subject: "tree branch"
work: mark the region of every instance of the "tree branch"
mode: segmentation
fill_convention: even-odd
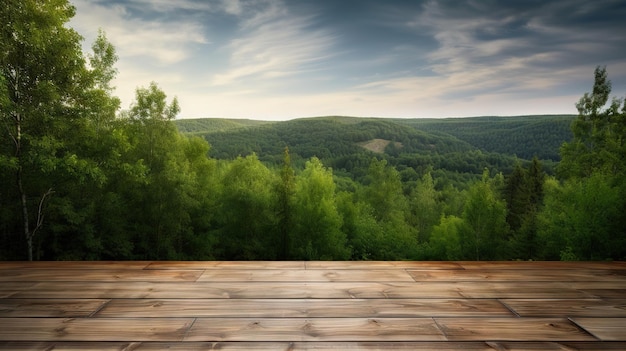
[[[32,239],[35,235],[38,230],[42,227],[45,215],[44,214],[43,208],[46,200],[46,198],[50,197],[54,192],[52,188],[49,188],[42,196],[39,203],[38,208],[37,219],[35,227],[30,234],[30,238],[28,239]]]

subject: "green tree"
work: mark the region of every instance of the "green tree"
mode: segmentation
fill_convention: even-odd
[[[313,157],[306,165],[304,170],[296,179],[293,210],[295,222],[290,241],[295,259],[315,260],[319,259],[328,260],[349,259],[350,251],[346,245],[347,239],[345,233],[341,231],[342,219],[337,208],[335,193],[335,186],[331,170],[324,167],[319,159]]]
[[[284,260],[288,259],[290,255],[289,250],[290,246],[290,234],[293,222],[293,198],[295,190],[295,173],[292,167],[288,147],[285,147],[284,152],[282,168],[280,170],[280,181],[277,186],[278,202],[277,201],[278,208],[277,210],[279,231],[280,235],[278,244],[281,248],[279,257]]]
[[[134,204],[132,209],[136,251],[140,258],[148,259],[179,258],[176,243],[188,228],[188,216],[185,203],[188,199],[188,195],[194,189],[185,188],[189,182],[182,145],[183,141],[172,120],[179,111],[176,97],[168,104],[166,95],[153,81],[148,88],[139,87],[136,91],[136,99],[127,113],[127,131],[131,145],[128,156],[145,164],[145,176],[127,196]]]
[[[510,246],[511,250],[509,256],[517,258],[530,259],[534,258],[537,253],[537,217],[543,198],[543,192],[544,174],[540,162],[535,156],[527,169],[522,168],[518,162],[512,172],[505,178],[505,186],[503,192],[507,207],[507,222],[511,230]]]
[[[35,1],[26,0],[17,2],[4,2],[0,14],[2,26],[0,38],[0,65],[3,87],[2,109],[0,113],[3,128],[1,168],[14,180],[15,187],[6,194],[16,200],[18,212],[14,215],[21,217],[21,229],[29,259],[33,260],[34,242],[38,232],[42,230],[52,195],[68,200],[66,192],[68,187],[88,181],[102,183],[104,179],[96,163],[89,159],[78,146],[81,137],[85,135],[86,116],[84,111],[94,105],[86,93],[93,90],[93,81],[82,54],[80,35],[65,25],[75,13],[74,7],[64,0]]]
[[[431,173],[427,172],[420,180],[412,191],[410,198],[410,206],[411,214],[409,222],[416,228],[421,242],[428,242],[434,226],[439,222],[442,211],[442,207],[439,199],[440,195],[435,188],[434,182]]]
[[[372,208],[365,202],[356,200],[353,192],[342,191],[338,195],[337,200],[338,210],[343,219],[342,230],[347,236],[348,245],[351,249],[352,253],[351,259],[358,260],[383,260],[383,247],[385,247],[383,227],[378,223],[374,217]]]
[[[407,219],[409,208],[408,200],[404,194],[399,174],[395,168],[388,166],[386,160],[378,160],[374,158],[371,162],[367,173],[366,182],[357,195],[357,200],[366,203],[371,209],[372,216],[381,228],[384,236],[376,256],[381,259],[388,260],[413,258],[417,253],[417,230],[408,224]]]
[[[545,207],[540,216],[540,235],[545,248],[545,257],[549,259],[557,259],[600,260],[623,257],[625,240],[623,225],[623,201],[624,193],[622,189],[612,184],[612,179],[600,173],[596,173],[590,177],[568,181],[564,185],[560,185],[556,180],[551,180],[546,194]]]
[[[574,138],[570,143],[564,143],[560,151],[562,159],[558,167],[559,174],[565,178],[574,177],[587,177],[598,170],[611,175],[624,175],[626,170],[626,103],[623,99],[613,98],[606,108],[611,91],[611,83],[607,75],[606,67],[597,67],[594,72],[595,78],[592,92],[584,94],[576,105],[579,114],[571,126]]]
[[[240,157],[228,163],[221,178],[222,188],[218,198],[220,204],[216,218],[217,229],[215,231],[218,254],[224,259],[243,259],[247,260],[262,259],[276,259],[279,251],[274,239],[276,235],[277,217],[275,212],[277,175],[260,162],[254,153],[244,158]]]
[[[434,227],[429,241],[430,255],[430,259],[441,260],[460,260],[465,258],[462,251],[461,236],[462,229],[464,225],[464,220],[453,215],[442,217],[440,223]]]
[[[490,179],[488,170],[485,170],[481,181],[470,187],[462,218],[465,224],[462,229],[461,236],[462,248],[466,259],[472,258],[476,260],[489,260],[498,259],[503,257],[503,250],[509,230],[506,220],[506,207],[505,202],[501,200],[497,191],[501,181],[498,176]]]

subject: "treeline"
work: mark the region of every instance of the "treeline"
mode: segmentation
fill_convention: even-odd
[[[446,133],[466,142],[483,151],[511,155],[515,155],[519,158],[529,160],[536,156],[541,160],[560,161],[559,148],[562,143],[571,141],[572,137],[570,126],[576,115],[546,115],[544,116],[488,117],[437,119],[415,119],[398,121],[425,131]]]
[[[440,187],[447,184],[466,189],[470,182],[480,180],[483,169],[488,168],[495,173],[512,171],[516,163],[521,162],[526,166],[532,158],[524,159],[513,155],[484,150],[447,133],[421,130],[421,124],[414,120],[389,120],[380,118],[318,117],[281,122],[269,122],[259,126],[236,127],[225,129],[200,131],[197,127],[203,123],[215,124],[215,120],[177,120],[177,126],[182,130],[195,129],[190,135],[203,136],[211,146],[210,156],[224,161],[255,153],[261,161],[271,166],[280,165],[283,147],[288,146],[292,156],[293,163],[296,168],[303,168],[306,161],[312,157],[317,157],[337,175],[349,177],[358,182],[362,182],[372,157],[383,159],[399,171],[406,191],[428,170],[433,170],[433,176]],[[389,143],[382,153],[373,152],[359,145],[381,138]],[[554,174],[554,160],[541,160],[547,174]],[[558,122],[550,115],[541,125],[549,126]],[[552,139],[561,143],[569,139],[556,134]],[[508,126],[508,122],[494,121],[489,129],[502,123]],[[514,147],[523,148],[523,144],[517,143]],[[554,147],[554,152],[558,152],[558,147]]]
[[[124,111],[110,84],[115,76],[116,50],[101,32],[88,55],[83,55],[78,34],[65,26],[74,13],[70,3],[27,0],[6,5],[0,13],[3,24],[1,40],[0,117],[3,126],[0,153],[0,259],[72,260],[129,259],[162,260],[268,260],[367,259],[378,260],[421,259],[444,260],[545,259],[588,260],[621,259],[626,258],[626,144],[626,108],[622,99],[608,100],[611,88],[604,68],[597,68],[593,92],[582,96],[572,128],[573,140],[562,145],[555,175],[547,174],[540,159],[528,161],[467,148],[467,143],[453,137],[404,128],[379,120],[350,120],[365,125],[346,140],[326,133],[339,121],[330,118],[306,125],[301,134],[275,133],[263,145],[280,151],[264,161],[242,137],[240,157],[215,158],[206,139],[181,133],[173,120],[180,110],[176,99],[169,100],[156,83],[137,89],[135,101]],[[402,144],[391,143],[384,154],[367,153],[355,143],[374,137],[383,138]],[[291,142],[313,135],[317,139],[294,152]],[[327,151],[335,163],[331,168],[323,160]]]

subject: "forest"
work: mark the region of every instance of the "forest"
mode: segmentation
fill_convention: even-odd
[[[135,102],[123,109],[112,85],[117,73],[115,48],[102,30],[87,54],[82,51],[82,36],[67,25],[76,10],[65,0],[45,2],[27,0],[7,3],[0,11],[2,27],[0,61],[0,183],[0,260],[625,260],[626,252],[626,101],[611,95],[611,85],[606,68],[598,65],[590,82],[591,91],[575,102],[578,115],[415,119],[364,118],[332,116],[277,122],[213,118],[177,121],[180,109],[176,98],[169,98],[156,82],[136,89]]]

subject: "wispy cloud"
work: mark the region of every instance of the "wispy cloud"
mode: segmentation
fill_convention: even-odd
[[[125,107],[133,100],[135,87],[155,81],[170,95],[178,95],[184,117],[218,116],[273,119],[329,114],[416,117],[458,116],[482,114],[575,113],[574,103],[589,87],[595,65],[607,65],[616,94],[626,89],[626,54],[624,50],[626,5],[622,0],[576,0],[488,2],[469,0],[450,1],[428,0],[409,2],[401,0],[340,0],[73,0],[78,14],[71,23],[86,39],[86,51],[101,26],[119,53],[117,91]]]
[[[193,55],[193,45],[208,43],[201,24],[192,22],[165,22],[161,20],[148,20],[132,16],[126,5],[120,4],[112,6],[106,6],[86,0],[79,0],[74,2],[78,9],[77,16],[72,20],[71,25],[88,38],[92,39],[99,27],[105,29],[108,38],[115,45],[120,57],[127,58],[140,58],[147,63],[151,62],[165,65],[179,62]],[[167,10],[162,7],[171,2],[159,1],[153,4],[153,8]],[[193,4],[192,2],[175,3],[180,5]]]
[[[247,85],[255,81],[289,77],[297,74],[315,69],[315,64],[328,58],[331,54],[333,42],[333,34],[323,29],[311,29],[312,16],[300,16],[289,13],[282,2],[274,1],[267,1],[253,11],[240,10],[236,11],[242,16],[239,30],[242,34],[234,39],[224,48],[230,56],[228,69],[218,74],[213,77],[213,85],[224,85],[235,84],[245,79]]]

